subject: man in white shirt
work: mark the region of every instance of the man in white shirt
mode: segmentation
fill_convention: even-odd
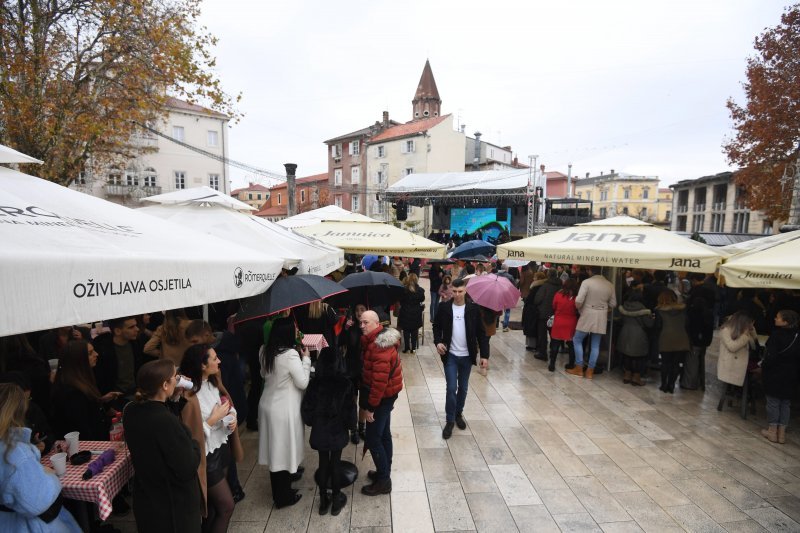
[[[462,430],[466,429],[466,422],[462,416],[467,394],[469,378],[472,366],[477,364],[480,350],[480,367],[488,369],[489,343],[480,314],[480,307],[473,303],[466,301],[466,283],[459,278],[452,281],[453,300],[439,305],[433,327],[434,343],[443,363],[447,386],[446,401],[446,423],[442,433],[444,439],[450,438],[455,424]]]

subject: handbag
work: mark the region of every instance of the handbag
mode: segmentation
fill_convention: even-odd
[[[554,324],[554,315],[550,315],[546,323],[547,328],[552,328]]]

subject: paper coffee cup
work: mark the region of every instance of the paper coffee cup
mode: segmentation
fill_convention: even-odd
[[[66,472],[66,468],[67,454],[62,452],[63,453],[57,453],[51,456],[50,459],[52,466],[55,471],[57,476],[62,477]]]
[[[53,359],[49,359],[48,361],[50,368],[51,372],[56,372],[58,369],[59,363],[59,359],[55,358]]]
[[[79,432],[75,431],[76,432],[71,432],[65,435],[65,440],[68,446],[68,451],[69,457],[79,452]]]

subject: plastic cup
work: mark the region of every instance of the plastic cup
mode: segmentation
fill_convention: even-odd
[[[63,476],[66,472],[66,468],[67,454],[62,452],[54,454],[50,457],[51,464],[57,475],[59,477]]]
[[[236,416],[232,414],[229,414],[222,418],[223,425],[228,433],[232,433],[229,427],[236,419]]]
[[[59,359],[55,358],[53,359],[49,359],[48,361],[50,368],[51,372],[56,372],[58,369],[59,363]]]
[[[69,457],[79,452],[79,432],[75,431],[76,432],[71,432],[65,435],[65,440],[67,444]]]

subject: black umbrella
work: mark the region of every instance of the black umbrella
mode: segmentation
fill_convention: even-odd
[[[470,257],[474,257],[480,255],[491,255],[494,253],[496,246],[483,240],[472,240],[464,243],[455,248],[449,255],[450,258],[455,259],[462,259]]]
[[[266,292],[241,300],[241,307],[236,319],[236,323],[254,319],[261,318],[295,307],[303,305],[329,297],[347,291],[343,286],[323,277],[314,275],[293,275],[295,276],[279,277]]]
[[[395,277],[387,273],[367,271],[359,273],[350,274],[340,281],[340,285],[348,289],[347,294],[342,296],[352,305],[361,303],[371,308],[380,305],[388,305],[400,299],[404,290],[403,284]]]

